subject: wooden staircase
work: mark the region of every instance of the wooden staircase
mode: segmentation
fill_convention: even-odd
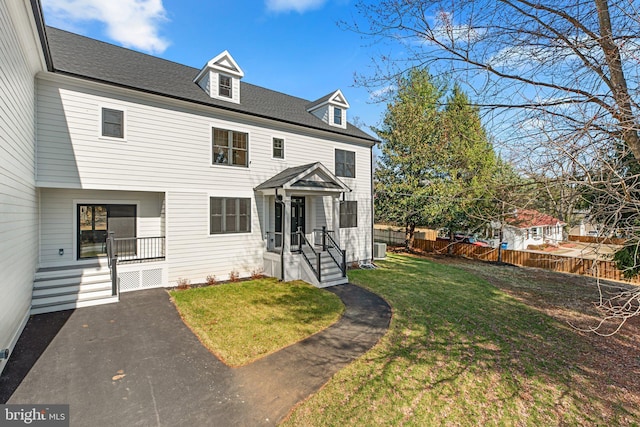
[[[320,276],[320,280],[313,284],[318,287],[322,288],[341,284],[348,283],[348,278],[343,276],[342,271],[330,255],[328,251],[322,251],[321,248],[316,247],[316,252],[321,253]],[[315,274],[315,255],[311,249],[303,246],[303,250],[306,255],[311,261],[313,266],[314,266],[313,271]],[[301,260],[301,264],[304,264],[304,267],[309,268],[305,261]],[[337,255],[333,254],[338,259]]]
[[[95,263],[95,264],[45,268],[40,268],[35,275],[32,299],[31,315],[72,309],[89,306],[118,302],[118,296],[113,296],[110,270],[106,264]]]

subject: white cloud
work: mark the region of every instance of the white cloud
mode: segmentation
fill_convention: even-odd
[[[56,26],[75,31],[79,24],[89,21],[99,21],[106,25],[107,36],[126,47],[133,48],[152,53],[161,53],[168,47],[169,42],[158,34],[160,25],[168,20],[161,0],[42,0],[47,22]]]
[[[371,92],[369,96],[369,100],[375,102],[380,102],[385,100],[393,94],[398,88],[394,85],[389,85],[376,90]]]
[[[266,5],[268,10],[275,12],[283,12],[296,11],[299,13],[303,13],[309,10],[317,9],[324,5],[327,0],[266,0]]]
[[[445,43],[462,43],[467,44],[479,41],[486,33],[485,29],[474,28],[468,24],[463,24],[455,23],[453,15],[443,11],[438,14],[434,20],[435,24],[433,28],[433,36],[435,39]]]

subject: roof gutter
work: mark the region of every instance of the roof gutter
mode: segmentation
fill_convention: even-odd
[[[42,8],[39,0],[30,0],[31,7],[33,15],[37,29],[39,39],[41,44],[47,70],[54,73],[54,69],[52,57],[49,46],[45,28],[44,19],[42,12]]]
[[[372,137],[361,137],[353,135],[349,135],[338,131],[302,124],[286,120],[255,113],[240,110],[224,106],[211,104],[204,102],[141,88],[134,87],[119,83],[111,82],[66,71],[56,69],[52,66],[51,71],[55,73],[84,80],[86,80],[135,91],[178,100],[185,102],[228,111],[236,113],[274,121],[304,128],[311,129],[334,134],[359,140],[371,147],[373,147],[378,141]]]

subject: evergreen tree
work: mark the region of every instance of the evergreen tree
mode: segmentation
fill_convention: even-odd
[[[443,104],[446,92],[445,85],[435,81],[424,69],[412,69],[406,77],[399,79],[396,94],[388,106],[381,129],[376,131],[381,140],[381,156],[375,173],[376,207],[377,220],[394,223],[405,227],[407,248],[412,244],[415,227],[419,225],[448,229],[452,232],[474,229],[489,222],[487,215],[494,207],[494,187],[499,184],[495,179],[499,174],[500,164],[482,126],[477,109],[472,107],[466,95],[456,86]]]

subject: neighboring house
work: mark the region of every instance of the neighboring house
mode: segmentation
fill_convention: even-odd
[[[346,282],[345,264],[373,259],[372,147],[377,140],[347,122],[349,104],[340,89],[312,102],[242,82],[245,73],[226,50],[196,69],[43,25],[39,1],[0,2],[0,119],[2,143],[0,194],[0,261],[2,300],[0,304],[0,349],[11,349],[30,314],[117,301],[118,292],[175,285],[181,278],[197,284],[213,274],[218,281],[260,273],[288,280],[303,279],[319,287]],[[117,256],[117,281],[113,281],[106,253]]]
[[[558,219],[546,214],[541,213],[535,210],[518,210],[511,216],[505,219],[505,224],[503,228],[503,241],[507,243],[507,248],[513,250],[526,250],[530,245],[557,244],[563,240],[563,229],[566,224]]]

